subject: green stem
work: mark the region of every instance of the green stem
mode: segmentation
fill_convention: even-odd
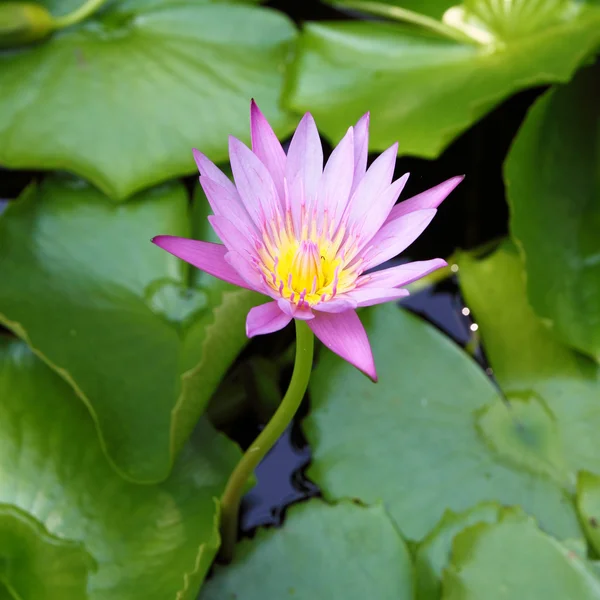
[[[54,29],[62,29],[78,23],[84,20],[98,10],[107,0],[87,0],[84,4],[69,14],[62,16],[53,18]]]
[[[239,508],[242,495],[249,479],[260,462],[281,436],[298,410],[307,388],[312,367],[314,336],[306,322],[296,319],[296,351],[294,368],[289,387],[278,409],[254,442],[249,447],[229,478],[221,500],[221,530],[222,544],[219,557],[225,562],[232,560],[234,547],[237,537]]]
[[[386,17],[391,19],[416,25],[434,32],[445,37],[461,43],[474,43],[478,42],[461,31],[449,26],[442,22],[425,15],[394,5],[384,4],[379,2],[366,0],[346,0],[346,1],[335,4],[341,8],[351,8],[363,11],[373,15]]]

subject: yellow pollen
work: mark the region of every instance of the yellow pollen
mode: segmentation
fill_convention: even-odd
[[[326,237],[304,237],[298,240],[285,229],[280,232],[277,242],[265,239],[263,250],[259,252],[265,281],[279,296],[299,305],[306,304],[310,306],[332,299],[337,295],[348,291],[354,288],[358,272],[356,266],[348,267],[349,259],[344,259],[344,253],[338,254],[339,243]]]
[[[290,271],[288,277],[291,278],[289,287],[298,294],[304,293],[313,293],[323,287],[324,281],[324,275],[322,267],[322,259],[319,253],[319,249],[316,243],[311,241],[302,241],[293,258]]]

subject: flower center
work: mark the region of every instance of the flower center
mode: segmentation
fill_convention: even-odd
[[[332,244],[324,240],[304,239],[300,241],[292,237],[282,236],[277,245],[264,246],[260,254],[262,261],[262,269],[265,282],[282,297],[300,306],[304,304],[311,306],[333,298],[338,294],[353,288],[358,274],[358,268],[347,268],[342,257],[337,256]]]
[[[322,263],[325,259],[320,256],[318,247],[316,243],[312,241],[302,241],[299,246],[291,263],[288,276],[289,280],[289,287],[300,295],[304,290],[313,294],[324,285],[325,279],[322,267]]]

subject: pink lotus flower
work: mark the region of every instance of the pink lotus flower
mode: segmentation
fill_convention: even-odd
[[[152,240],[155,244],[196,267],[223,280],[271,296],[272,301],[251,309],[247,317],[246,328],[248,337],[274,332],[286,326],[292,318],[306,320],[314,333],[326,346],[375,380],[377,376],[369,341],[355,309],[399,299],[409,294],[402,287],[447,264],[443,259],[414,262],[374,272],[374,268],[403,251],[420,235],[434,217],[437,207],[463,178],[455,177],[395,206],[409,175],[392,182],[397,150],[397,143],[378,157],[367,170],[369,114],[364,115],[354,127],[350,127],[323,169],[323,151],[315,123],[309,112],[302,118],[290,144],[287,156],[268,122],[253,101],[251,105],[251,130],[252,150],[232,136],[229,141],[230,158],[235,184],[204,155],[194,149],[194,155],[201,175],[200,182],[214,213],[207,218],[224,245],[160,234]]]

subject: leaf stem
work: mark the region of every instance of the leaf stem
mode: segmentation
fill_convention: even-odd
[[[312,367],[314,343],[314,335],[306,323],[301,320],[295,320],[296,330],[296,350],[294,367],[289,387],[278,409],[254,442],[251,444],[230,476],[221,500],[221,530],[222,544],[220,552],[221,561],[227,562],[231,561],[237,536],[239,507],[242,495],[249,479],[257,466],[283,433],[298,410],[307,388]]]
[[[84,4],[69,14],[53,18],[53,24],[55,29],[62,29],[78,23],[90,16],[100,8],[107,0],[87,0]]]
[[[363,11],[373,15],[386,17],[398,21],[414,24],[434,32],[445,37],[461,43],[481,43],[478,41],[468,36],[461,31],[447,25],[443,22],[417,12],[393,5],[386,4],[374,1],[364,0],[345,0],[347,1],[334,3],[341,8],[351,8]]]

